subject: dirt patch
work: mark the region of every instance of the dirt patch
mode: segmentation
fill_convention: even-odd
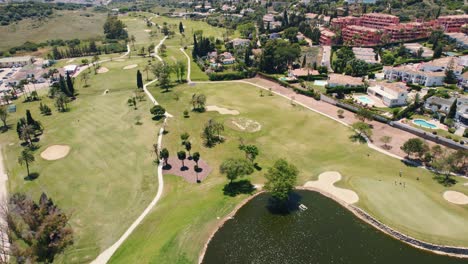
[[[340,173],[336,172],[325,172],[320,174],[317,181],[309,181],[304,184],[304,187],[326,193],[346,203],[347,204],[351,204],[355,203],[359,201],[359,197],[354,191],[334,186],[334,183],[340,181],[342,177]]]
[[[46,149],[40,154],[43,159],[48,160],[57,160],[63,158],[67,156],[70,150],[70,147],[67,145],[54,145],[50,146]]]
[[[251,133],[260,131],[262,127],[260,123],[256,121],[247,118],[241,117],[237,117],[235,118],[231,118],[227,120],[226,121],[226,125],[232,129],[244,132],[251,132]]]
[[[198,163],[199,169],[197,172],[193,169],[196,164],[191,158],[184,161],[184,167],[182,167],[182,162],[175,157],[170,157],[168,161],[168,165],[163,167],[163,174],[167,174],[174,175],[182,177],[187,181],[191,183],[196,183],[198,178],[199,181],[203,181],[207,177],[211,171],[211,169],[205,161],[201,160],[200,159]]]
[[[124,59],[117,59],[113,61],[119,62],[122,62],[126,60]]]
[[[101,74],[104,73],[108,72],[110,70],[108,68],[104,67],[99,67],[101,68],[97,69],[97,73]]]
[[[67,63],[70,63],[75,61],[75,58],[68,60]]]
[[[460,192],[454,191],[445,191],[443,194],[444,199],[451,203],[460,205],[464,205],[468,204],[468,196]]]
[[[235,110],[232,110],[225,108],[214,105],[208,105],[210,106],[206,106],[206,111],[215,111],[223,115],[239,115],[239,111]]]
[[[138,65],[136,64],[131,64],[133,65],[128,65],[122,68],[125,70],[132,69],[138,67]]]

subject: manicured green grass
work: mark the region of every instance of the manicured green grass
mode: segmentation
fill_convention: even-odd
[[[165,176],[165,194],[160,203],[113,256],[110,263],[195,263],[203,246],[217,222],[237,204],[244,195],[233,198],[223,195],[222,190],[227,181],[219,172],[219,165],[226,158],[244,156],[237,148],[241,137],[245,143],[257,144],[261,152],[257,160],[263,169],[248,177],[254,183],[263,183],[265,170],[278,158],[286,158],[300,169],[298,185],[302,185],[305,181],[315,179],[323,171],[339,171],[345,179],[337,185],[355,190],[360,198],[358,205],[381,221],[407,234],[428,241],[453,245],[468,245],[468,207],[453,205],[443,199],[442,194],[445,188],[432,179],[433,175],[426,170],[408,167],[399,161],[370,149],[365,145],[351,142],[349,138],[352,132],[341,124],[298,106],[292,106],[289,101],[277,96],[258,97],[258,88],[239,83],[198,84],[192,87],[185,85],[179,86],[169,93],[164,93],[157,87],[151,89],[157,99],[174,117],[169,119],[163,142],[173,156],[181,148],[179,135],[187,131],[191,136],[193,151],[200,151],[202,156],[214,170],[201,184],[190,184],[175,176]],[[215,112],[191,113],[190,118],[183,118],[182,114],[185,109],[190,109],[190,99],[193,93],[204,93],[207,97],[207,105],[216,105],[240,111],[240,116],[220,115]],[[200,135],[203,125],[211,118],[224,123],[226,142],[211,148],[203,147]],[[253,133],[241,132],[226,125],[230,118],[245,117],[259,122],[262,126],[261,131]],[[450,189],[467,192],[461,183],[467,180],[460,180],[459,184]],[[395,185],[395,181],[405,181],[406,187]],[[403,174],[402,179],[398,176],[400,169]]]
[[[105,13],[93,12],[90,8],[86,10],[64,11],[55,11],[55,15],[42,21],[28,19],[6,26],[0,26],[0,34],[1,38],[0,45],[0,50],[7,50],[12,47],[21,45],[27,41],[30,41],[38,43],[54,39],[62,39],[66,40],[73,39],[85,39],[98,37],[103,35],[103,27],[107,14]],[[88,17],[84,15],[92,15]]]
[[[49,116],[41,116],[38,109],[39,102],[31,103],[23,103],[15,101],[19,111],[10,117],[8,123],[14,127],[6,133],[0,134],[9,180],[9,193],[25,192],[37,199],[42,192],[46,192],[53,200],[71,216],[71,225],[75,234],[75,243],[61,256],[57,258],[57,263],[88,263],[103,250],[115,242],[137,217],[153,198],[157,188],[157,172],[153,163],[154,157],[151,152],[152,144],[155,143],[159,124],[151,119],[149,112],[151,104],[148,100],[138,103],[138,111],[127,106],[127,100],[134,93],[136,86],[135,75],[137,68],[129,70],[121,70],[125,66],[131,64],[144,65],[144,59],[134,59],[123,62],[109,62],[102,65],[110,70],[106,73],[95,75],[91,73],[90,87],[77,89],[79,94],[76,100],[70,104],[71,110],[66,113],[56,113],[53,101],[43,96],[41,101],[53,108],[53,114]],[[30,109],[34,118],[43,124],[45,131],[38,143],[41,148],[33,152],[36,160],[31,167],[31,171],[39,174],[38,178],[32,181],[25,180],[26,169],[17,164],[17,157],[22,149],[15,130],[18,118],[24,115],[26,109]],[[55,161],[43,160],[40,155],[49,145],[64,144],[71,146],[71,152],[63,159]],[[135,125],[137,116],[141,117],[141,125]],[[102,95],[105,89],[109,89],[108,95]],[[79,77],[74,84],[80,87]]]
[[[209,79],[207,74],[203,72],[201,68],[198,65],[193,59],[192,54],[192,48],[189,48],[186,50],[185,51],[190,58],[191,68],[191,80],[196,81],[208,81]]]

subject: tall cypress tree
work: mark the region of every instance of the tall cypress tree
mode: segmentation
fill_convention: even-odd
[[[180,22],[179,25],[179,30],[180,34],[184,33],[184,28],[182,22]]]
[[[68,91],[69,91],[69,96],[73,97],[75,93],[73,85],[73,82],[71,77],[67,71],[66,75],[67,79],[66,79]]]
[[[192,53],[193,60],[194,58],[195,60],[198,56],[198,45],[196,36],[195,34],[193,35],[194,41],[194,47]]]
[[[137,88],[142,89],[143,89],[143,81],[141,72],[138,69],[137,72]]]
[[[70,92],[67,87],[64,77],[61,75],[59,75],[59,85],[61,92],[68,96],[70,96]]]
[[[452,104],[449,110],[447,117],[448,118],[452,119],[455,118],[457,107],[457,99],[455,99],[455,100]]]

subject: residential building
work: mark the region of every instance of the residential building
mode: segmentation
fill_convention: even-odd
[[[433,50],[429,49],[430,48],[425,47],[419,43],[403,43],[404,47],[411,53],[414,55],[417,55],[420,49],[424,50],[421,56],[423,58],[429,58],[433,57],[434,53]]]
[[[320,27],[320,33],[321,31],[320,38],[320,44],[322,45],[326,45],[330,46],[330,45],[334,44],[335,39],[336,35],[336,34],[326,28],[322,27]]]
[[[230,41],[232,43],[233,47],[233,48],[244,47],[248,46],[250,44],[250,40],[248,39],[244,39],[236,38]]]
[[[393,83],[389,82],[375,82],[368,87],[367,92],[368,94],[376,97],[382,100],[382,101],[386,106],[391,107],[402,106],[407,104],[408,93],[406,84],[401,82],[395,82]]]
[[[464,97],[462,98],[458,98],[457,101],[457,108],[456,113],[455,120],[461,124],[466,127],[468,127],[468,98]]]
[[[0,68],[18,67],[32,64],[34,61],[34,57],[30,56],[22,56],[20,57],[12,57],[0,58]]]
[[[362,78],[358,77],[354,77],[346,75],[340,74],[330,74],[328,77],[328,87],[338,87],[336,86],[352,87],[363,86],[364,84]]]
[[[451,106],[455,100],[455,98],[453,97],[448,99],[435,96],[431,96],[433,97],[428,98],[425,103],[424,106],[425,109],[430,110],[434,112],[441,112],[447,114],[448,114],[449,111]]]
[[[316,70],[314,70],[306,68],[299,68],[297,69],[289,70],[288,75],[290,77],[296,77],[294,78],[304,77],[312,75],[317,75],[320,73]]]
[[[74,74],[78,68],[78,66],[76,65],[68,65],[64,66],[64,71],[65,73]]]
[[[353,47],[352,50],[356,58],[357,59],[362,60],[368,63],[373,64],[379,63],[377,54],[376,54],[372,48],[367,48]]]
[[[456,57],[444,57],[427,62],[423,63],[419,66],[421,71],[440,72],[445,72],[446,69],[451,68],[456,76],[460,76],[462,72],[463,68],[463,66],[459,65],[460,58]]]
[[[381,31],[377,29],[363,26],[352,25],[345,27],[342,31],[342,35],[343,41],[346,45],[363,46],[371,46],[380,43]]]
[[[410,65],[405,65],[403,66],[399,66],[395,67],[391,66],[385,66],[383,69],[384,75],[384,79],[392,81],[401,81],[406,83],[410,83],[417,84],[430,87],[431,86],[439,86],[443,85],[445,76],[445,72],[440,72],[422,71],[417,68]]]
[[[434,22],[422,22],[424,23],[416,22],[410,22],[406,23],[401,23],[388,25],[383,28],[385,32],[389,37],[389,42],[402,42],[410,40],[425,38],[429,37],[433,28],[434,28],[435,24]]]
[[[393,25],[395,24],[399,24],[399,18],[396,16],[386,14],[378,13],[369,13],[363,15],[360,20],[360,24],[361,26],[373,28],[378,29],[383,29],[387,26]]]
[[[462,14],[464,15],[459,15],[441,16],[437,18],[437,22],[439,26],[443,27],[444,31],[447,32],[461,32],[462,28],[465,24],[468,24],[468,14]]]
[[[445,33],[445,37],[446,35],[448,39],[455,41],[459,49],[468,49],[468,35],[464,33]]]
[[[345,16],[347,17],[342,17],[336,18],[331,21],[331,28],[334,30],[341,30],[346,27],[348,26],[355,25],[360,25],[360,19],[359,17],[349,16]]]
[[[219,55],[220,59],[220,60],[224,65],[233,64],[235,63],[235,59],[230,52],[224,52]]]
[[[459,85],[459,86],[465,90],[468,90],[468,71],[466,72],[461,75],[461,79]]]

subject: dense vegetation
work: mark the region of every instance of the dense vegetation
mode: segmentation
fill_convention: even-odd
[[[55,4],[34,2],[27,2],[23,3],[14,3],[2,6],[0,6],[0,24],[3,26],[8,25],[11,23],[27,18],[36,18],[40,19],[50,17],[54,12],[54,10],[74,10],[79,9],[83,7],[82,5],[65,3],[59,3]]]

